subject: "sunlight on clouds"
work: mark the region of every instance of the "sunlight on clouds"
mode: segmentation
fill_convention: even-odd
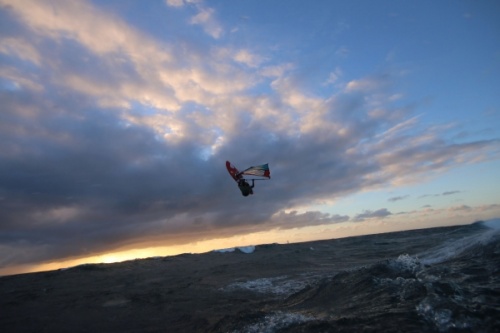
[[[128,113],[124,117],[129,123],[141,126],[146,126],[153,129],[157,133],[171,143],[178,143],[191,133],[186,129],[186,123],[174,117],[170,114],[164,113],[165,114],[143,115],[136,115]]]
[[[233,61],[237,63],[243,64],[251,68],[255,69],[259,68],[262,63],[267,60],[262,56],[257,54],[248,49],[237,49],[225,47],[212,48],[211,53],[216,61],[223,63],[229,61]]]
[[[220,148],[224,146],[224,141],[225,141],[223,136],[218,136],[214,141],[213,139],[213,144],[206,145],[203,149],[202,147],[200,154],[199,154],[201,159],[206,161],[208,160],[217,153]]]
[[[116,107],[130,109],[132,101],[136,101],[147,106],[151,106],[160,110],[178,110],[180,106],[175,98],[172,98],[170,94],[162,92],[160,88],[148,84],[144,85],[140,85],[133,82],[124,82],[117,86],[113,86],[106,82],[100,80],[89,78],[79,75],[68,74],[65,78],[67,85],[76,91],[92,96],[97,97],[96,103],[103,107]]]
[[[51,1],[49,7],[44,1],[28,0],[22,2],[16,1],[6,1],[13,10],[33,29],[39,34],[50,36],[57,39],[69,38],[78,41],[97,54],[116,52],[120,53],[124,51],[135,61],[145,62],[151,59],[158,61],[167,61],[171,59],[166,49],[159,50],[156,46],[154,41],[130,28],[122,21],[116,17],[105,14],[84,1],[68,0]],[[73,19],[78,16],[78,20]]]
[[[220,38],[223,33],[223,30],[215,19],[214,16],[214,10],[211,8],[206,8],[198,7],[199,12],[195,16],[191,18],[190,23],[196,25],[201,25],[206,33],[215,39]]]
[[[268,133],[281,136],[285,136],[291,138],[296,138],[300,133],[300,127],[299,116],[292,110],[284,113],[279,102],[275,99],[268,96],[262,96],[258,98],[241,98],[241,108],[252,110],[254,122],[260,122],[263,128],[267,129]]]
[[[272,82],[271,87],[278,93],[279,93],[282,101],[292,107],[296,112],[300,113],[305,114],[309,112],[313,112],[319,108],[324,101],[319,98],[311,97],[302,92],[300,88],[295,83],[293,78],[289,77],[282,77],[277,79]]]
[[[7,55],[11,55],[19,57],[19,58],[30,62],[38,66],[42,65],[41,64],[41,57],[39,53],[34,46],[28,42],[24,40],[12,38],[1,38],[0,49],[0,53],[3,53]]]
[[[168,6],[175,7],[182,7],[184,5],[184,1],[182,0],[165,0],[165,1]]]
[[[403,133],[402,132],[412,128],[418,123],[419,117],[420,116],[416,116],[403,121],[403,122],[398,123],[385,131],[383,133],[377,134],[377,136],[376,137],[381,139],[381,141],[385,141],[389,139],[393,139],[396,135]]]
[[[14,1],[11,6],[37,33],[57,39],[72,38],[83,45],[96,54],[101,55],[108,53],[120,54],[122,61],[128,59],[140,75],[145,79],[141,82],[133,82],[129,80],[115,84],[108,82],[103,82],[101,78],[93,78],[83,75],[72,73],[65,73],[65,83],[78,91],[95,96],[100,97],[103,105],[113,105],[122,106],[127,104],[127,100],[134,99],[162,109],[179,109],[179,104],[169,94],[165,92],[165,88],[151,84],[151,75],[160,72],[164,63],[172,61],[172,57],[166,46],[155,41],[129,27],[123,22],[113,16],[107,15],[97,10],[90,5],[80,1],[63,1],[57,2],[57,16],[51,7],[40,1],[34,1],[27,5]],[[113,73],[113,63],[110,63],[110,73]],[[29,59],[38,59],[31,55]],[[73,20],[76,16],[79,20]]]
[[[238,62],[242,63],[250,67],[255,68],[259,67],[259,65],[263,62],[263,58],[257,55],[253,54],[247,50],[239,50],[235,55],[234,59]]]
[[[172,88],[175,95],[179,102],[193,102],[202,105],[206,105],[210,107],[217,107],[218,101],[222,99],[226,96],[240,92],[250,87],[255,80],[249,75],[229,65],[223,63],[223,58],[219,64],[216,59],[208,64],[213,68],[206,70],[193,66],[185,69],[178,69],[160,70],[158,74],[161,81],[165,86]]]
[[[283,64],[271,66],[266,66],[261,69],[259,73],[263,76],[266,77],[273,78],[277,78],[282,76],[287,72],[293,70],[295,67],[295,65],[291,63],[285,63]]]
[[[9,83],[7,90],[19,90],[24,88],[38,92],[42,92],[44,89],[43,85],[38,82],[38,78],[33,75],[22,73],[18,69],[14,68],[10,68],[0,67],[0,78],[2,78]]]
[[[85,210],[80,207],[67,205],[69,206],[63,206],[45,209],[39,209],[32,213],[27,216],[27,218],[31,219],[34,223],[40,227],[44,225],[56,225],[61,224],[70,223],[80,216],[85,213]]]
[[[158,42],[135,30],[116,17],[103,13],[84,1],[52,1],[49,7],[42,1],[33,1],[27,0],[22,3],[15,1],[8,1],[10,6],[36,33],[60,40],[67,38],[73,39],[85,46],[94,53],[101,55],[111,53],[123,54],[123,52],[138,65],[144,65],[150,62],[159,63],[171,61],[172,57],[164,45],[160,46]],[[52,9],[57,7],[57,13]],[[73,19],[78,16],[78,20]]]
[[[62,222],[62,223],[70,220],[73,219],[78,216],[81,212],[80,208],[76,207],[57,207],[59,208],[54,208],[50,210],[46,213],[47,215],[44,219],[59,221],[57,222]]]
[[[398,94],[394,94],[390,96],[389,97],[389,101],[393,102],[396,101],[400,100],[404,98],[404,94],[400,93],[396,93]]]
[[[191,101],[203,105],[207,105],[219,110],[232,101],[220,97],[239,92],[252,86],[258,79],[252,74],[248,74],[227,64],[228,58],[234,56],[235,60],[253,67],[258,66],[262,58],[246,50],[235,50],[233,54],[215,53],[213,58],[209,59],[208,66],[192,66],[185,68],[173,65],[165,66],[166,62],[171,62],[174,58],[166,51],[167,47],[130,28],[117,18],[98,11],[89,4],[83,2],[69,1],[57,3],[58,16],[49,7],[40,2],[34,2],[32,10],[27,11],[27,6],[21,6],[16,2],[12,8],[38,33],[56,39],[73,38],[96,54],[113,53],[120,54],[118,62],[106,62],[109,72],[109,79],[78,72],[63,71],[63,84],[81,93],[96,97],[96,101],[101,107],[131,108],[133,101],[156,108],[160,114],[157,119],[128,116],[131,122],[150,126],[160,133],[164,133],[165,122],[161,115],[162,110],[176,111],[182,108],[180,104]],[[193,19],[193,23],[210,25],[213,20],[213,10],[198,7],[199,15]],[[167,136],[172,137],[172,133],[179,138],[183,130],[182,120],[170,118],[168,127]],[[120,69],[128,60],[139,76],[140,80],[129,77],[124,80],[119,77]],[[299,104],[300,100],[296,98],[294,102]],[[77,16],[79,20],[72,20]]]
[[[368,92],[376,90],[381,88],[386,83],[384,82],[376,79],[370,78],[363,78],[365,79],[353,80],[349,82],[348,82],[345,88],[347,92]]]
[[[214,17],[215,10],[211,8],[203,6],[203,0],[166,0],[165,2],[168,6],[178,8],[182,8],[186,4],[193,4],[198,12],[197,14],[190,19],[189,23],[195,25],[200,25],[206,33],[210,36],[215,39],[219,39],[223,33],[223,29],[219,23]]]
[[[127,101],[114,90],[113,87],[101,83],[101,81],[95,81],[89,80],[79,75],[67,74],[64,80],[68,87],[70,87],[75,90],[86,94],[98,97],[102,97],[105,105],[129,105]]]

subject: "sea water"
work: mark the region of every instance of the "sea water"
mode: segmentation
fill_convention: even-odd
[[[301,276],[264,278],[233,283],[223,288],[226,292],[249,291],[256,293],[274,294],[278,300],[256,313],[249,313],[247,317],[241,315],[234,321],[227,319],[218,329],[230,332],[350,332],[356,331],[373,332],[500,332],[500,219],[464,226],[429,229],[359,237],[341,240],[328,246],[337,246],[340,255],[332,257],[331,265],[322,270]],[[315,249],[311,256],[322,249]]]

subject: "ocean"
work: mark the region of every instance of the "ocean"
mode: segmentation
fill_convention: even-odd
[[[462,225],[294,244],[272,244],[206,253],[137,260],[113,264],[84,265],[65,270],[0,277],[0,332],[235,332],[247,333],[316,332],[500,332],[500,220]]]

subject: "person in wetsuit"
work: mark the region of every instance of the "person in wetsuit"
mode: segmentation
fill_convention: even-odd
[[[238,187],[240,190],[243,196],[245,196],[245,197],[251,194],[253,194],[254,182],[253,178],[251,187],[246,180],[242,178],[238,181]]]

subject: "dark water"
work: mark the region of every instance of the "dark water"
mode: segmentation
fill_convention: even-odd
[[[334,243],[317,243],[317,248],[311,247],[311,253],[325,251],[322,247],[335,246],[336,252],[327,266],[319,267],[308,275],[290,280],[285,278],[272,280],[261,279],[229,286],[231,290],[248,288],[258,292],[281,294],[285,297],[281,300],[270,304],[257,311],[226,319],[213,331],[228,332],[500,332],[500,231],[489,227],[484,222],[466,226],[430,229],[351,238],[338,240]]]
[[[256,246],[255,251],[225,253],[213,252],[203,254],[144,259],[112,264],[84,265],[65,270],[0,277],[0,332],[226,332],[230,333],[335,332],[500,332],[500,233],[497,221],[462,226],[419,230],[296,244]]]

